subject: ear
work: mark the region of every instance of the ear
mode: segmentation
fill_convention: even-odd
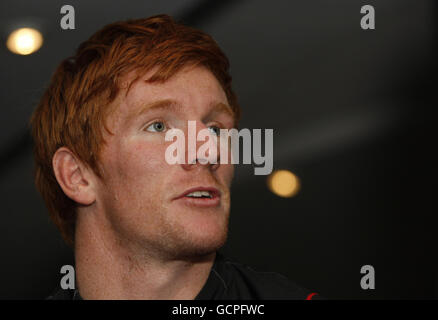
[[[96,199],[94,175],[91,169],[85,166],[75,155],[72,151],[65,147],[60,147],[55,153],[52,160],[52,164],[57,181],[65,194],[70,198],[76,202],[83,205],[90,205],[95,202]]]

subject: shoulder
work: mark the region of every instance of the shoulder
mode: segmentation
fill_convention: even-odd
[[[257,271],[245,264],[233,260],[218,253],[218,263],[215,264],[216,272],[221,276],[228,287],[228,294],[232,300],[233,298],[242,299],[276,299],[280,300],[289,299],[298,299],[302,300],[309,299],[314,299],[318,295],[311,291],[298,285],[280,273],[274,272],[263,272]]]

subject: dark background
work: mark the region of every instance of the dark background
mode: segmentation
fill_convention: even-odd
[[[211,34],[230,58],[234,83],[243,111],[241,128],[274,128],[274,168],[292,170],[301,179],[302,187],[296,197],[286,199],[277,197],[266,188],[266,176],[254,176],[252,166],[238,165],[233,190],[229,240],[223,250],[226,254],[259,270],[281,272],[301,285],[328,298],[375,299],[438,298],[438,292],[435,184],[434,133],[437,79],[437,2],[432,0],[384,0],[376,1],[334,0],[160,1],[42,1],[2,0],[0,4],[1,67],[0,80],[0,189],[1,211],[0,234],[0,299],[44,298],[55,288],[61,277],[59,270],[63,264],[73,264],[73,253],[62,241],[54,225],[50,222],[43,202],[33,185],[31,144],[26,128],[28,120],[57,64],[100,27],[114,21],[167,13]],[[30,57],[11,54],[4,44],[12,27],[24,25],[38,26],[46,39],[43,47]],[[76,30],[60,29],[60,7],[65,4],[73,5],[76,12]],[[372,4],[376,11],[376,30],[360,29],[361,5]],[[376,272],[376,290],[362,290],[360,268],[367,264],[373,265]]]

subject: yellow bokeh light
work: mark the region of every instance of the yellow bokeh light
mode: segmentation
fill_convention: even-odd
[[[300,184],[299,180],[297,176],[291,172],[287,170],[277,170],[272,173],[268,178],[268,186],[271,191],[275,194],[281,197],[292,197],[297,194],[300,188]]]
[[[43,40],[42,34],[38,30],[30,28],[21,28],[12,32],[9,36],[6,44],[9,50],[13,53],[23,55],[27,55],[31,54],[35,52],[42,46]]]

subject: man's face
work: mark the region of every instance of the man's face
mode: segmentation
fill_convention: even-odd
[[[229,164],[168,164],[165,159],[166,148],[173,142],[165,141],[166,131],[173,128],[181,129],[187,138],[188,120],[196,121],[196,130],[211,128],[212,132],[218,128],[229,129],[233,127],[234,119],[225,94],[221,86],[213,74],[203,67],[184,68],[164,83],[147,83],[143,80],[149,78],[149,73],[133,84],[125,97],[126,89],[121,90],[116,100],[117,109],[108,119],[108,127],[114,134],[105,137],[106,143],[101,152],[101,164],[104,171],[103,182],[98,185],[97,202],[103,209],[103,218],[119,241],[124,241],[142,247],[150,253],[173,257],[211,253],[224,244],[227,234],[230,203],[230,186],[233,174],[233,166]],[[186,197],[187,191],[208,190],[213,199]]]

